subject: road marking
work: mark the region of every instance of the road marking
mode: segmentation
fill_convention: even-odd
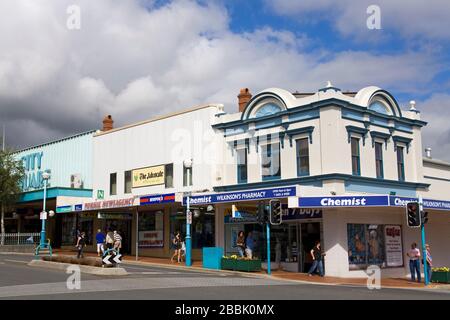
[[[285,283],[275,280],[231,278],[212,277],[208,278],[199,278],[193,281],[192,277],[155,277],[151,278],[139,278],[92,280],[82,281],[80,290],[71,290],[67,289],[66,282],[49,283],[45,283],[25,285],[17,285],[0,287],[0,298],[10,297],[29,296],[49,295],[91,292],[131,291],[136,290],[155,290],[162,289],[214,287],[234,287],[257,286],[286,285]]]
[[[144,272],[127,272],[130,274],[135,274],[150,275],[167,274],[181,274],[181,272],[165,272],[151,271],[148,271]]]
[[[27,264],[30,262],[28,261],[15,260],[11,259],[4,259],[5,262],[9,262],[18,263]]]

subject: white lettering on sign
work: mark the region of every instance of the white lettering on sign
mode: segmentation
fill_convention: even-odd
[[[204,197],[193,198],[189,198],[189,202],[190,204],[207,203],[211,203],[211,196],[202,196]]]
[[[321,200],[321,205],[324,206],[365,206],[366,204],[366,198],[356,199],[358,198],[338,199],[329,198],[325,198]]]

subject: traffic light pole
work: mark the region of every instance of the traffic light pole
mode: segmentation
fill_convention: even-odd
[[[424,271],[424,284],[427,285],[429,284],[428,274],[427,257],[426,245],[425,234],[424,222],[422,220],[421,222],[421,233],[422,249],[423,253],[422,255],[423,259]],[[423,200],[421,196],[419,196],[419,201],[420,213],[422,216],[423,208]]]
[[[267,271],[270,276],[271,273],[271,264],[270,247],[270,222],[268,222],[266,223],[267,243]]]

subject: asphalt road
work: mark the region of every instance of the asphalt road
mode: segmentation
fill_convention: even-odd
[[[92,299],[175,300],[270,300],[277,299],[284,300],[331,299],[347,300],[352,299],[366,299],[370,300],[385,299],[389,300],[400,299],[414,300],[419,299],[441,299],[450,300],[450,291],[398,289],[391,289],[371,290],[361,287],[307,284],[289,281],[238,275],[218,272],[210,273],[161,267],[123,264],[129,275],[118,277],[109,277],[81,274],[80,289],[68,289],[66,282],[70,274],[60,271],[28,266],[27,263],[33,258],[29,256],[0,254],[0,299]]]

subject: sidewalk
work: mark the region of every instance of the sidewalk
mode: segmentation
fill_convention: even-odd
[[[202,267],[202,261],[193,261],[192,267],[185,266],[184,262],[180,263],[175,262],[172,264],[169,258],[140,257],[138,261],[136,261],[135,256],[124,256],[122,261],[132,264],[143,264],[175,268],[196,270],[210,273],[223,272],[234,274],[241,274],[247,276],[266,277],[270,277],[283,280],[296,281],[304,283],[320,284],[325,285],[339,285],[360,286],[367,287],[367,279],[361,278],[343,278],[324,276],[326,277],[312,276],[308,276],[308,274],[282,271],[273,271],[271,276],[267,275],[267,271],[255,272],[251,273],[235,271],[206,269]],[[417,289],[431,289],[450,290],[450,285],[446,284],[429,284],[426,288],[423,283],[412,282],[408,279],[404,278],[383,278],[381,281],[381,287],[388,288]],[[75,255],[75,251],[68,251],[56,250],[56,254]],[[85,253],[85,255],[94,257],[98,254],[92,253]]]

